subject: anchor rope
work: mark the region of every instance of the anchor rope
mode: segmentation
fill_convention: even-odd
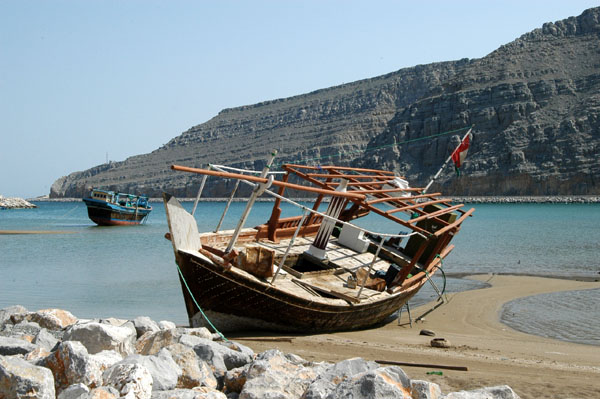
[[[434,259],[439,258],[440,260],[440,265],[436,267],[441,271],[443,279],[443,287],[441,292],[443,296],[445,293],[447,280],[444,269],[443,268],[443,259],[438,252],[434,258]],[[440,299],[439,297],[438,300]]]
[[[199,310],[203,317],[215,332],[224,340],[228,342],[229,341],[213,324],[206,315],[196,300],[184,277],[182,272],[178,264],[176,263],[177,268],[180,276],[184,284],[194,303]]]

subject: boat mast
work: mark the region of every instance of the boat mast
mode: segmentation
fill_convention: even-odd
[[[452,156],[452,155],[456,149],[451,153],[451,154],[446,160],[438,171],[424,189],[423,188],[422,194],[425,194],[426,192],[433,183],[439,176],[442,171],[445,167],[447,163],[451,160]],[[458,148],[470,133],[472,129],[472,125],[467,132],[460,141],[457,147],[456,148]]]
[[[254,189],[249,199],[245,209],[238,223],[231,239],[225,251],[225,255],[226,254],[230,253],[234,246],[244,225],[256,199],[261,195],[270,183],[263,184],[257,184]],[[266,166],[263,169],[260,176],[262,178],[266,177],[272,165],[278,150],[274,150],[271,154]]]

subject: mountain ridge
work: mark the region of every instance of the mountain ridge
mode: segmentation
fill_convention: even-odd
[[[121,162],[113,162],[61,177],[51,186],[50,197],[78,197],[93,186],[157,196],[164,190],[179,196],[194,196],[200,183],[200,176],[170,171],[171,163],[199,167],[209,163],[260,169],[273,148],[279,150],[278,162],[313,159],[348,165],[389,168],[405,176],[416,186],[424,186],[459,141],[458,135],[443,135],[427,143],[417,139],[474,125],[474,140],[461,178],[456,179],[449,166],[432,189],[441,189],[447,195],[591,195],[600,193],[598,154],[600,137],[600,7],[586,10],[579,16],[546,24],[504,45],[482,58],[448,61],[405,68],[384,75],[317,90],[309,93],[222,110],[207,122],[192,127],[151,153],[133,156]],[[207,184],[204,196],[226,197],[234,183],[221,181]]]

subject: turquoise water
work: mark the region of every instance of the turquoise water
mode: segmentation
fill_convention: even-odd
[[[38,209],[0,210],[0,230],[56,230],[60,234],[0,235],[0,308],[20,304],[32,310],[51,307],[67,309],[80,318],[103,317],[133,318],[141,314],[157,320],[171,320],[179,324],[187,324],[187,319],[170,242],[163,238],[167,227],[163,203],[153,203],[154,209],[144,226],[97,227],[88,218],[83,202],[38,202]],[[477,204],[474,216],[465,222],[462,229],[453,242],[457,246],[444,263],[444,269],[449,273],[508,273],[565,276],[600,277],[600,243],[600,204]],[[551,307],[537,312],[513,311],[511,327],[544,336],[553,331],[553,337],[578,342],[588,337],[590,329],[600,330],[597,309],[579,305],[598,301],[600,293],[597,289],[569,297],[570,307],[558,311]],[[225,203],[202,202],[195,214],[201,231],[215,228]],[[251,213],[246,226],[260,225],[269,218],[272,203],[257,203]],[[448,291],[481,288],[481,283],[450,277],[447,282]],[[393,226],[379,224],[378,218],[366,217],[359,224],[374,231],[392,232]],[[233,228],[245,204],[233,203],[223,228]],[[427,285],[410,305],[415,306],[435,298],[434,290]],[[519,306],[535,308],[537,297],[514,301]],[[565,323],[571,327],[576,326],[568,335],[563,332]],[[284,206],[284,216],[294,214],[289,206]],[[435,282],[441,287],[444,281],[438,277]],[[189,211],[192,203],[183,203]]]

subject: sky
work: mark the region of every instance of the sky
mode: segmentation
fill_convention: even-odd
[[[0,195],[29,198],[48,194],[53,181],[74,172],[153,151],[191,127],[207,121],[224,109],[307,93],[319,89],[377,76],[415,65],[466,58],[479,58],[543,24],[579,15],[583,10],[600,5],[598,1],[570,0],[515,0],[494,1],[472,0],[435,1],[273,0],[234,1],[132,0],[0,0]]]

